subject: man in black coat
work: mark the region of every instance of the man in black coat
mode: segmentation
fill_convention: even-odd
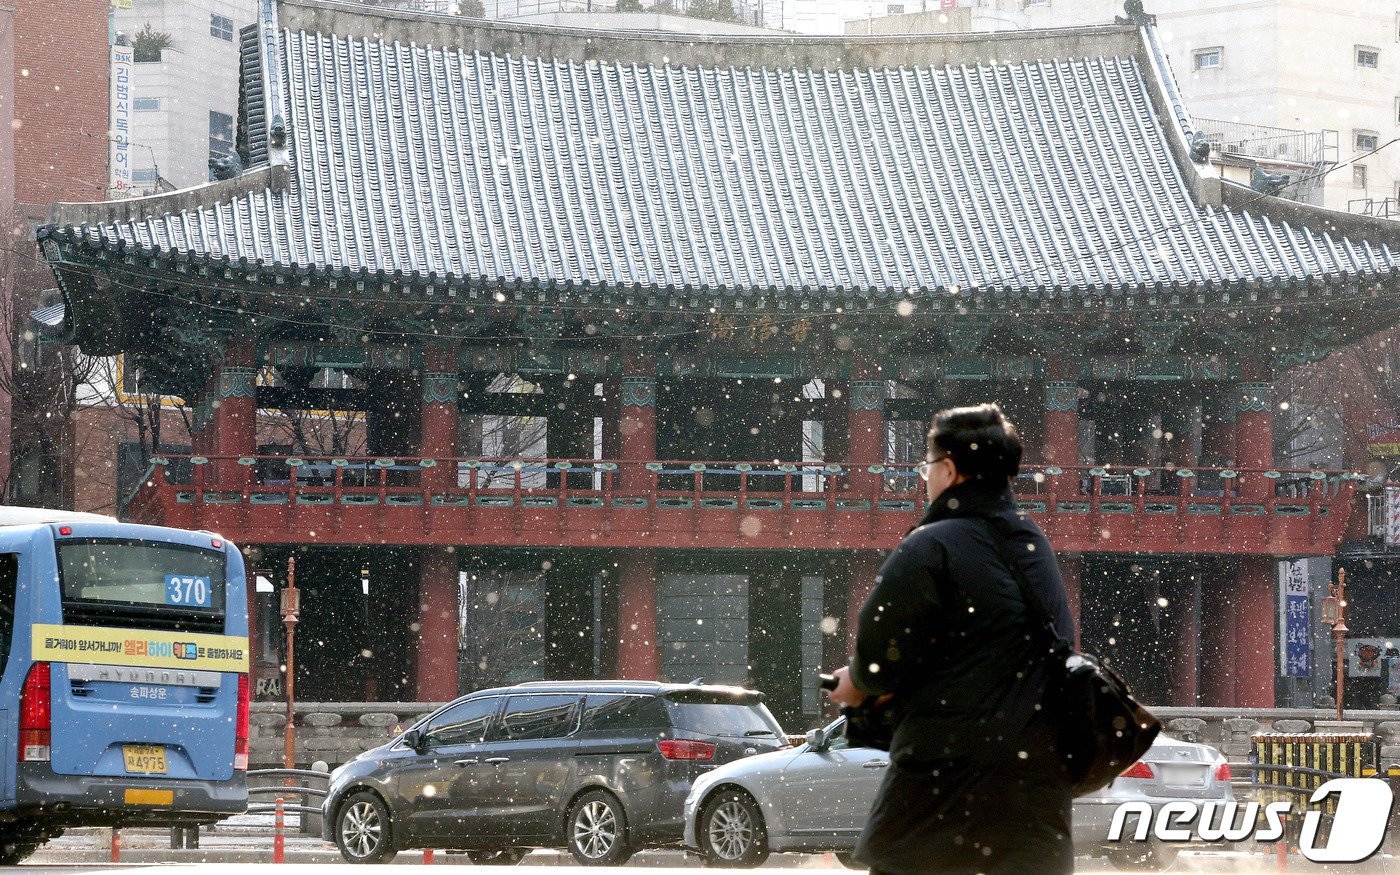
[[[927,481],[930,505],[923,518],[885,562],[861,611],[851,666],[838,670],[834,702],[857,707],[869,696],[890,698],[896,721],[889,768],[854,856],[878,875],[921,875],[925,873],[1004,873],[1057,875],[1074,871],[1070,829],[1072,789],[1057,752],[1045,694],[1049,642],[1043,626],[1028,609],[993,537],[1002,537],[1006,554],[1018,563],[1062,638],[1074,640],[1073,622],[1051,545],[1038,526],[1018,510],[1010,482],[1018,472],[1023,449],[1016,431],[996,404],[945,410],[935,415],[921,474]]]

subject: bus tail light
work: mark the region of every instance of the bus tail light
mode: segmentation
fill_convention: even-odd
[[[49,762],[51,757],[51,691],[50,664],[46,662],[35,662],[31,667],[23,685],[20,706],[20,735],[18,749],[18,762]]]
[[[234,763],[235,770],[246,771],[248,767],[249,753],[249,731],[250,687],[248,674],[244,673],[238,675],[238,682]]]

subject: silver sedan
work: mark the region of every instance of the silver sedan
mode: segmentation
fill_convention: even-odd
[[[708,865],[731,867],[759,866],[771,852],[834,852],[842,862],[851,865],[850,853],[863,826],[889,762],[887,752],[847,746],[842,719],[808,734],[805,745],[734,761],[701,776],[694,784],[685,802],[685,846],[701,854]],[[1124,802],[1140,802],[1156,810],[1174,799],[1233,801],[1228,764],[1216,748],[1159,736],[1143,760],[1100,792],[1075,800],[1073,816],[1075,847],[1080,855],[1108,856],[1121,868],[1157,868],[1169,864],[1182,845],[1156,842],[1107,842],[1112,813]],[[1127,824],[1129,835],[1137,820],[1132,817]]]

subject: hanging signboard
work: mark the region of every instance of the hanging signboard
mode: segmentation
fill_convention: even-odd
[[[1379,678],[1383,676],[1383,659],[1386,654],[1386,640],[1381,638],[1348,638],[1345,645],[1348,677],[1374,677]]]
[[[1281,597],[1280,638],[1282,645],[1279,650],[1281,663],[1280,674],[1286,677],[1307,677],[1310,673],[1310,640],[1311,628],[1310,591],[1306,560],[1279,563]]]
[[[113,198],[131,197],[133,177],[131,150],[131,126],[133,107],[132,89],[134,66],[134,50],[132,46],[112,45],[111,52],[109,159],[110,169],[110,190]]]

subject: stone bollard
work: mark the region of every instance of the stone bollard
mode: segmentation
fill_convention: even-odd
[[[1207,726],[1206,721],[1196,718],[1175,718],[1168,721],[1166,726],[1168,734],[1183,741],[1202,744]]]
[[[1380,736],[1380,764],[1382,769],[1392,765],[1400,765],[1400,721],[1385,721],[1378,724],[1375,728],[1376,733]]]
[[[1243,762],[1249,760],[1253,752],[1252,738],[1259,730],[1261,726],[1259,721],[1249,718],[1231,718],[1224,721],[1224,726],[1226,733],[1226,739],[1222,751],[1231,762]]]
[[[300,833],[319,837],[322,832],[322,816],[318,813],[302,813]],[[309,777],[305,779],[308,785],[320,789],[326,789],[329,784],[328,776],[330,769],[329,765],[323,760],[318,760],[311,764],[311,771],[319,772],[327,776],[327,780],[323,781]],[[315,807],[320,806],[325,801],[325,797],[317,796],[308,796],[305,805]]]

